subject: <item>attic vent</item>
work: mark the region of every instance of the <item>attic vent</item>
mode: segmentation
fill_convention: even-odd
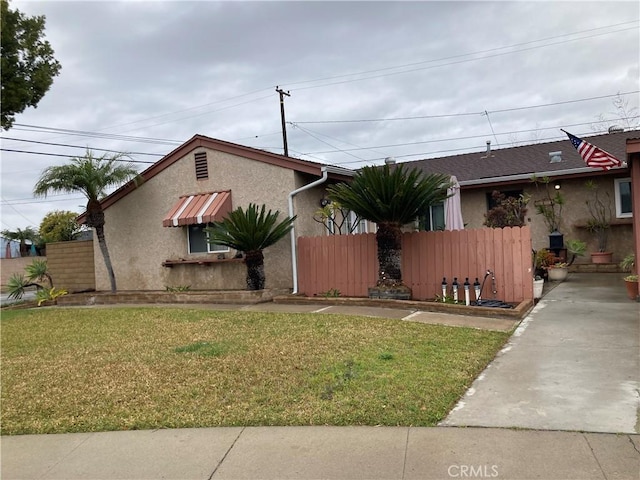
[[[550,163],[558,163],[562,162],[562,151],[557,151],[553,152],[549,152],[548,154],[550,159]]]
[[[201,179],[208,179],[208,169],[207,156],[206,152],[199,152],[194,154],[195,160],[195,165],[196,179],[200,180]]]
[[[609,134],[614,133],[624,132],[624,128],[616,125],[613,125],[608,128],[608,132]]]

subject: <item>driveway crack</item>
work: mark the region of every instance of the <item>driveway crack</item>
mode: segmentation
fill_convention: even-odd
[[[213,477],[228,455],[234,447],[236,443],[244,431],[246,427],[242,427],[242,428],[230,446],[216,466],[211,474],[208,478],[208,480],[212,480]]]
[[[586,442],[602,474],[604,479],[608,480],[608,478],[597,457],[595,454],[594,450],[585,434],[582,434],[582,435]]]

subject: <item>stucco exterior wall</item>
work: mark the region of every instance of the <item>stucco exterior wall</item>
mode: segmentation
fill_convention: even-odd
[[[188,254],[187,227],[162,227],[162,220],[181,195],[224,190],[231,190],[232,208],[247,207],[249,203],[266,204],[268,209],[280,211],[283,216],[288,214],[288,194],[307,180],[292,170],[205,148],[198,147],[105,210],[105,232],[119,290],[163,290],[168,286],[190,286],[192,290],[245,289],[246,266],[239,262],[224,262],[202,265],[192,264],[163,267],[162,262],[169,259],[217,258],[217,254]],[[266,288],[290,288],[292,284],[291,250],[289,236],[265,251]],[[310,191],[296,196],[294,204],[299,218],[300,232],[318,232],[305,217],[312,208],[307,203],[321,197],[321,193]],[[109,281],[101,254],[96,242],[95,254],[96,290],[109,290]],[[207,152],[209,179],[197,180],[195,174],[194,153]],[[311,182],[318,178],[307,176]]]
[[[535,201],[546,198],[544,185],[537,186],[531,182],[521,184],[490,188],[478,188],[462,190],[461,197],[461,205],[464,221],[467,228],[482,228],[487,210],[486,195],[496,189],[506,191],[522,189],[526,193],[531,195],[526,220],[531,229],[533,250],[549,247],[549,232],[542,216],[536,213]],[[597,238],[584,228],[590,218],[586,200],[592,196],[585,186],[586,178],[576,178],[559,180],[561,194],[565,197],[560,230],[566,240],[577,239],[587,243],[587,255],[578,258],[575,263],[590,263],[589,252],[597,251]],[[632,251],[632,219],[616,219],[614,178],[625,178],[625,175],[593,177],[601,191],[601,199],[606,200],[609,194],[612,213],[612,225],[609,233],[608,250],[614,253],[613,262],[618,263],[627,254]]]

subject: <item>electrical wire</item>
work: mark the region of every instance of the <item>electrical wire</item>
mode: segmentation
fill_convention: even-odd
[[[354,79],[322,84],[313,86],[303,87],[296,89],[291,89],[293,92],[298,91],[318,88],[373,79],[404,74],[419,71],[454,65],[480,60],[497,57],[510,54],[519,53],[545,47],[560,45],[566,43],[581,40],[588,38],[631,30],[637,30],[636,26],[624,29],[618,30],[611,32],[606,32],[576,39],[568,39],[564,41],[551,43],[543,45],[525,48],[517,50],[478,57],[476,58],[461,60],[435,65],[400,71]]]
[[[73,155],[42,152],[31,151],[12,149],[0,148],[0,151],[4,151],[16,153],[22,153],[36,155],[51,156],[69,158],[74,158]],[[127,159],[116,159],[116,161],[127,163],[152,164],[156,162],[150,161],[146,161]]]
[[[344,123],[386,122],[391,121],[400,121],[424,119],[429,119],[471,116],[477,116],[489,114],[509,112],[562,105],[590,101],[629,95],[640,93],[640,89],[634,91],[605,95],[579,99],[542,104],[516,107],[504,109],[477,111],[479,112],[458,113],[401,117],[380,118],[372,119],[336,120],[308,121],[295,121],[296,124],[321,124]]]
[[[0,139],[5,140],[17,141],[29,143],[41,144],[45,145],[66,147],[73,148],[79,148],[91,150],[101,151],[114,153],[118,153],[130,155],[138,155],[159,156],[163,156],[163,154],[154,153],[138,152],[124,152],[116,150],[105,149],[94,147],[88,147],[75,145],[63,144],[48,142],[32,140],[16,138],[12,137],[0,137]]]

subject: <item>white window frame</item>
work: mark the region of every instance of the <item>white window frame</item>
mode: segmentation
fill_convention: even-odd
[[[425,231],[439,231],[434,229],[434,216],[433,207],[442,207],[444,210],[444,201],[442,202],[434,205],[430,205],[429,208],[429,222],[430,220],[429,230],[425,229]],[[417,222],[418,226],[419,225],[420,219],[418,219]],[[444,228],[446,228],[446,225],[444,225]]]
[[[615,195],[616,218],[633,218],[633,211],[627,212],[622,212],[622,205],[620,187],[621,183],[627,183],[631,184],[631,177],[621,178],[614,179]]]
[[[367,221],[361,218],[359,220],[357,216],[353,211],[349,211],[349,215],[347,219],[347,225],[349,233],[353,234],[357,234],[368,233]],[[357,223],[358,222],[355,228],[351,232],[351,226]]]
[[[196,225],[188,225],[186,231],[187,229],[187,245],[188,253],[191,254],[214,253],[227,253],[230,251],[229,247],[217,245],[212,245],[207,241],[207,252],[202,251],[198,251],[194,252],[191,251],[191,244],[190,237],[191,227]],[[199,225],[203,225],[205,224],[197,224]],[[210,224],[205,225],[210,226]]]
[[[355,229],[351,232],[351,226],[355,223],[357,219],[357,215],[353,211],[349,211],[348,217],[345,220],[345,226],[347,230],[344,234],[353,234],[368,233],[368,228],[367,221],[361,218]],[[327,225],[328,229],[329,235],[333,235],[336,234],[335,229],[335,210],[328,219]]]

